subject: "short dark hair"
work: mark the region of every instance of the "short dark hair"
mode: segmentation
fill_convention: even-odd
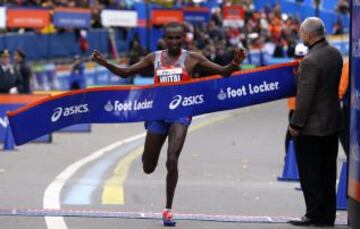
[[[17,49],[15,52],[20,55],[21,58],[24,59],[26,58],[26,54],[20,49]]]
[[[185,31],[185,27],[183,23],[177,22],[169,22],[171,23],[167,23],[164,28],[164,32],[166,33],[168,29],[180,28],[184,31]]]

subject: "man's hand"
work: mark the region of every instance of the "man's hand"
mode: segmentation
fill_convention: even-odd
[[[288,127],[288,128],[290,135],[294,137],[299,136],[299,132],[301,132],[299,130],[295,129],[293,127],[292,128],[290,124]]]
[[[99,64],[100,65],[104,66],[108,63],[104,56],[97,50],[94,50],[91,56],[91,60]]]
[[[234,50],[234,57],[232,61],[232,64],[236,65],[240,65],[245,58],[246,58],[247,54],[244,48],[242,48],[236,47]]]

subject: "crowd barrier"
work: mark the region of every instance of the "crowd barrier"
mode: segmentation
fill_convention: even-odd
[[[70,90],[70,83],[72,75],[70,65],[65,65],[57,66],[53,64],[46,64],[42,65],[37,65],[33,67],[33,78],[34,90],[43,91],[65,91]],[[85,68],[84,77],[86,81],[86,84],[88,87],[104,85],[116,85],[129,84],[131,81],[131,79],[123,79],[114,75],[105,68],[101,66],[96,65],[90,62],[85,64]]]
[[[105,29],[92,29],[87,32],[87,38],[89,45],[88,51],[84,53],[80,48],[77,35],[73,32],[67,32],[52,34],[48,34],[26,33],[22,34],[14,33],[9,33],[0,36],[0,50],[7,49],[12,53],[15,50],[20,48],[24,51],[29,59],[31,59],[69,58],[79,54],[89,56],[92,50],[97,49],[104,53],[109,53],[111,49],[109,39],[109,32]],[[128,45],[127,37],[119,30],[115,30],[115,40],[118,52],[124,52],[128,50]]]

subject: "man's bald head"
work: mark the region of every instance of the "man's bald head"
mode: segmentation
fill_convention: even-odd
[[[300,35],[304,42],[304,44],[308,46],[320,39],[324,38],[325,34],[325,27],[323,22],[320,18],[314,17],[309,17],[304,20],[301,25],[300,30]]]

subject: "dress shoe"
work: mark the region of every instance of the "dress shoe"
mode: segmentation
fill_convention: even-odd
[[[324,227],[332,227],[334,226],[334,222],[331,221],[325,222],[313,220],[305,216],[304,216],[299,220],[290,220],[289,223],[295,226],[307,226]]]
[[[305,216],[304,216],[299,220],[290,220],[289,223],[295,226],[315,226],[316,222],[313,220]]]

